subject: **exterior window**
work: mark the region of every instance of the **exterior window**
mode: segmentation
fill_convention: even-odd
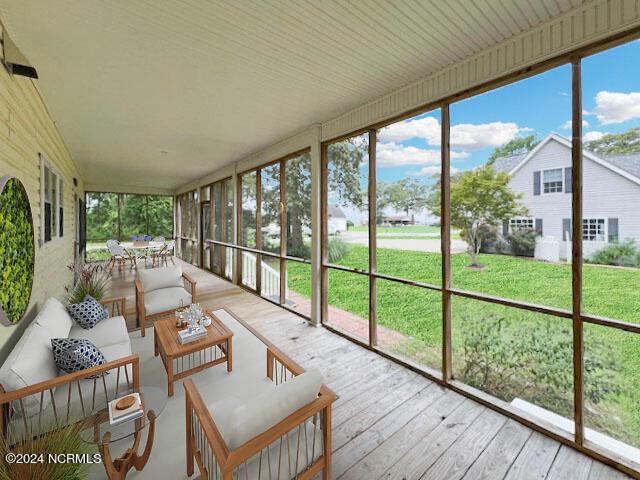
[[[47,162],[41,158],[41,240],[43,244],[48,242],[57,237],[63,237],[63,232],[64,207],[63,198],[63,182],[61,176],[57,174]]]
[[[583,219],[582,235],[584,241],[593,241],[604,242],[606,237],[605,232],[605,219]]]
[[[534,230],[534,218],[513,218],[509,220],[509,231],[514,232],[512,231],[525,230]]]
[[[560,169],[555,169],[547,170],[543,171],[543,191],[545,194],[550,193],[562,193],[563,189],[563,169],[559,168]]]

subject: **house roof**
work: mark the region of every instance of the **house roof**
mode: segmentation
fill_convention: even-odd
[[[346,216],[341,208],[337,205],[329,205],[328,210],[328,216],[334,218],[346,218]]]
[[[508,173],[515,169],[520,163],[527,155],[527,152],[522,154],[502,157],[497,158],[494,162],[493,167],[495,171]]]
[[[600,155],[600,158],[633,175],[640,178],[640,153],[633,153],[631,154],[605,155]]]
[[[612,155],[599,155],[593,152],[587,150],[583,150],[584,157],[589,159],[626,177],[635,182],[640,184],[640,153]],[[545,144],[551,141],[556,141],[571,149],[571,142],[570,140],[555,133],[551,133],[533,149],[527,153],[497,158],[493,164],[493,168],[499,172],[504,172],[512,175],[530,159],[534,157],[538,150],[542,148]]]

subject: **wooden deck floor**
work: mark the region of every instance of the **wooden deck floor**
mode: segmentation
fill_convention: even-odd
[[[304,367],[317,367],[323,372],[327,384],[340,396],[333,407],[333,477],[343,479],[488,479],[615,480],[629,477],[452,391],[448,390],[409,370],[324,329],[313,327],[299,317],[200,269],[183,263],[183,268],[198,281],[199,300],[203,305],[229,308],[254,326],[275,344]],[[135,328],[133,272],[128,270],[113,273],[108,295],[124,295],[128,296],[127,321],[131,329]]]

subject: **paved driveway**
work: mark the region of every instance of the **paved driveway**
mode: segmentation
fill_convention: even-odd
[[[432,236],[424,234],[424,239],[409,238],[411,239],[385,239],[384,236],[378,236],[377,243],[378,247],[392,249],[436,253],[440,253],[441,249],[441,243],[439,238],[435,239]],[[340,235],[340,239],[348,243],[352,243],[366,246],[368,243],[368,237],[366,233],[358,232],[348,232]],[[452,253],[464,253],[467,249],[467,243],[458,239],[451,239],[451,249]],[[411,237],[420,236],[412,233]]]

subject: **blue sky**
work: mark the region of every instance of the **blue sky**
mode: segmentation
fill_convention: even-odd
[[[515,138],[534,134],[540,141],[552,132],[571,137],[571,65],[563,65],[549,71],[451,105],[451,157],[452,172],[470,169],[484,163],[495,148]],[[585,58],[582,63],[583,103],[583,134],[586,141],[599,138],[608,133],[619,133],[640,125],[640,40]],[[378,132],[377,159],[377,182],[392,182],[411,175],[429,185],[434,182],[433,174],[440,171],[440,159],[441,111],[435,110],[385,127]],[[348,218],[360,222],[367,213],[343,206]],[[361,186],[366,189],[368,168],[361,168]]]
[[[484,163],[495,147],[517,137],[533,134],[540,140],[552,132],[569,137],[571,113],[571,66],[564,65],[550,71],[451,105],[452,170],[465,170]],[[583,88],[584,132],[586,140],[597,138],[606,133],[618,133],[640,124],[640,42],[636,41],[583,60]],[[414,176],[430,184],[432,173],[439,171],[440,161],[439,155],[440,115],[439,110],[396,123],[380,131],[377,151],[378,163],[378,181],[389,182],[408,176]]]

